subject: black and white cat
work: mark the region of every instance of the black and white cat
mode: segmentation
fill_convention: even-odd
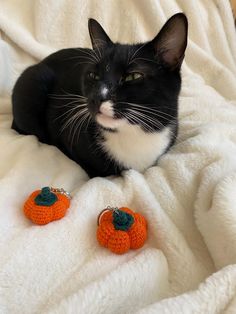
[[[93,49],[77,48],[63,49],[49,56],[39,63],[26,69],[17,81],[13,90],[12,100],[13,104],[13,121],[12,128],[23,134],[32,134],[37,136],[40,141],[57,146],[68,156],[82,166],[91,177],[119,174],[122,170],[131,168],[142,171],[155,164],[159,157],[166,152],[174,142],[177,135],[178,123],[178,98],[181,86],[180,68],[183,60],[187,42],[187,33],[188,25],[186,16],[179,12],[169,19],[154,39],[146,43],[127,45],[112,42],[98,22],[93,19],[89,19],[89,31]]]

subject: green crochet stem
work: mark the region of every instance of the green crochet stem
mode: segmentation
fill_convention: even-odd
[[[128,231],[130,227],[131,227],[134,222],[134,220],[133,216],[121,210],[117,210],[119,209],[113,211],[113,224],[116,230]]]
[[[45,187],[41,189],[41,193],[37,195],[35,199],[34,198],[35,204],[43,206],[50,206],[54,204],[58,199],[57,195],[51,192],[51,191],[49,187]]]

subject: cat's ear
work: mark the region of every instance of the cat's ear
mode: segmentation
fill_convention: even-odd
[[[158,34],[151,42],[154,46],[155,53],[157,57],[161,59],[164,64],[171,69],[176,69],[180,67],[184,58],[185,50],[187,45],[188,23],[186,16],[182,13],[178,13],[174,15],[167,21]]]
[[[100,24],[94,19],[90,18],[88,22],[88,27],[92,45],[93,49],[97,49],[104,48],[108,45],[112,43],[112,42]]]

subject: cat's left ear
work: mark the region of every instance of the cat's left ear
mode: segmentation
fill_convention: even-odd
[[[93,49],[97,49],[104,48],[108,45],[112,43],[112,42],[100,24],[94,19],[90,18],[88,22],[88,24],[89,32]]]
[[[155,53],[157,57],[161,59],[161,60],[166,66],[172,70],[180,68],[184,58],[185,50],[187,45],[188,23],[186,16],[182,13],[178,13],[174,15],[167,21],[158,34],[151,42],[154,47]]]

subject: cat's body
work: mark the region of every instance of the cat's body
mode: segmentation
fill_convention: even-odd
[[[178,116],[178,97],[181,85],[180,68],[187,42],[187,20],[183,14],[177,14],[169,20],[155,39],[145,44],[129,45],[114,44],[96,21],[90,20],[89,29],[94,50],[78,48],[64,49],[51,55],[38,64],[26,69],[18,80],[13,91],[13,128],[23,134],[32,134],[37,136],[40,141],[57,146],[67,155],[81,165],[91,177],[118,174],[125,169],[133,168],[142,171],[153,165],[162,154],[166,152],[173,143],[177,134]]]

